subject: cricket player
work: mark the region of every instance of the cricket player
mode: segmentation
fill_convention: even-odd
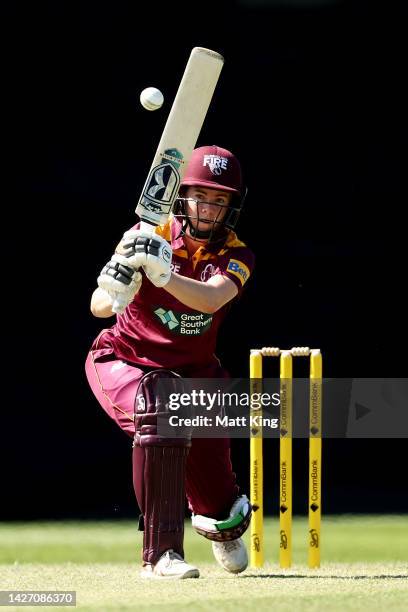
[[[133,484],[140,513],[139,528],[144,531],[141,576],[148,578],[191,578],[199,576],[199,570],[184,559],[183,542],[186,497],[192,516],[192,523],[199,534],[211,540],[215,559],[227,572],[240,573],[247,567],[247,552],[241,537],[249,525],[251,510],[247,497],[240,493],[230,459],[230,441],[224,438],[192,438],[191,430],[173,439],[160,437],[157,430],[157,418],[169,408],[159,397],[158,387],[163,379],[170,380],[175,389],[182,389],[182,378],[223,378],[229,376],[215,354],[218,330],[230,307],[239,297],[253,270],[254,255],[234,232],[243,205],[244,191],[240,163],[231,152],[217,146],[204,146],[194,150],[181,185],[173,214],[165,226],[157,228],[154,235],[143,231],[138,224],[125,233],[110,261],[103,268],[91,300],[91,310],[94,316],[104,318],[113,317],[112,303],[119,296],[124,309],[112,327],[102,330],[93,343],[86,362],[86,373],[91,389],[104,410],[133,441]]]

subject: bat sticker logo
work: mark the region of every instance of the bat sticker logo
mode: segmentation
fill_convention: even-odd
[[[172,163],[164,163],[153,168],[150,173],[142,196],[142,202],[144,207],[151,211],[168,214],[177,194],[180,183],[180,176]]]

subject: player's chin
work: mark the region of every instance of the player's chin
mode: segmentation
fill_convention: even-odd
[[[214,226],[214,222],[210,220],[206,221],[200,221],[198,224],[198,228],[196,228],[200,231],[208,231]]]

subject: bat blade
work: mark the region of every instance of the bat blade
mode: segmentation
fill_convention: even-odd
[[[142,223],[150,225],[151,230],[154,231],[154,226],[165,224],[171,212],[184,172],[196,143],[212,98],[224,61],[223,57],[217,52],[196,46],[192,50],[166,123],[150,170],[136,209],[136,213],[140,218]]]

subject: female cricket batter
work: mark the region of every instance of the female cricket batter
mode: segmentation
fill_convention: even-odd
[[[198,569],[184,561],[183,541],[186,495],[195,530],[212,541],[215,558],[225,570],[237,574],[247,567],[247,552],[241,537],[250,522],[251,508],[245,495],[240,495],[231,463],[229,440],[224,438],[191,438],[191,431],[173,439],[157,435],[157,418],[168,406],[159,400],[158,386],[163,378],[170,379],[175,389],[180,388],[182,378],[222,378],[228,376],[215,355],[218,330],[232,302],[238,298],[253,269],[254,255],[237,237],[234,231],[243,203],[243,186],[240,164],[232,153],[217,146],[204,146],[194,150],[179,192],[174,214],[166,225],[157,229],[153,236],[141,230],[140,223],[126,233],[98,278],[98,287],[92,295],[91,310],[94,316],[104,318],[113,316],[112,304],[118,297],[123,307],[113,326],[103,330],[95,340],[86,361],[86,373],[91,389],[105,411],[133,440],[133,485],[141,514],[139,525],[144,532],[142,576],[154,578],[187,578],[200,576]]]

